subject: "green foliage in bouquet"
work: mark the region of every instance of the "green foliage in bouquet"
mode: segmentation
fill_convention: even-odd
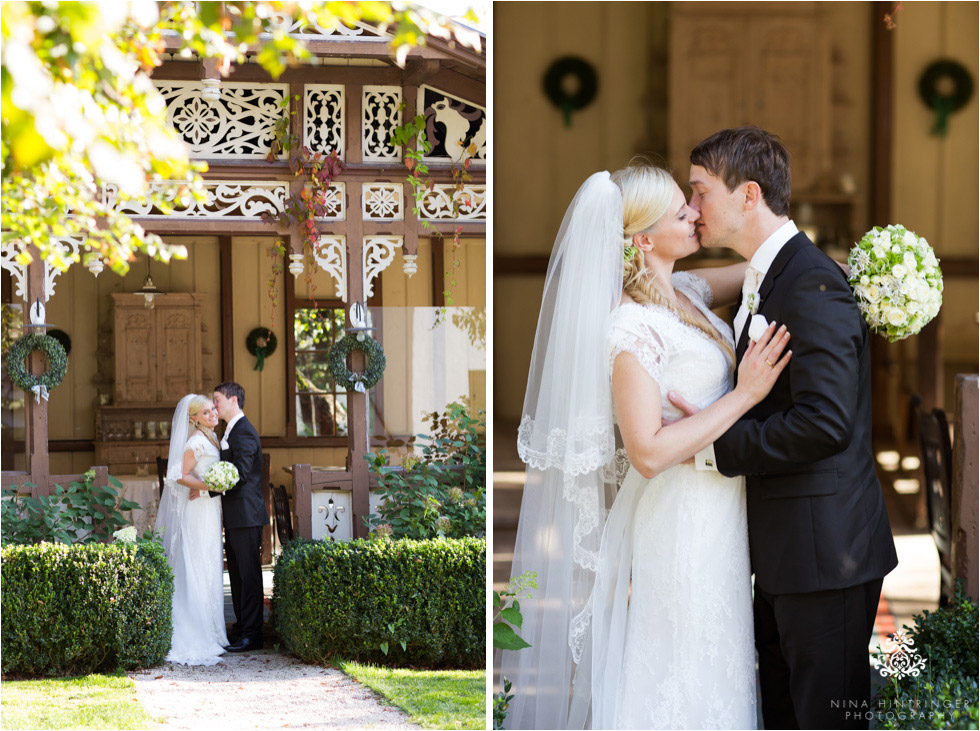
[[[436,537],[462,538],[468,536],[482,537],[486,530],[486,414],[481,408],[472,417],[464,403],[450,403],[444,413],[432,412],[423,419],[432,425],[433,435],[417,435],[422,446],[420,459],[404,458],[401,467],[390,467],[386,450],[365,457],[378,480],[382,500],[378,513],[367,516],[366,522],[372,529],[401,538],[426,539]]]
[[[287,649],[307,662],[322,663],[338,658],[398,666],[471,668],[485,666],[485,610],[486,542],[483,538],[419,540],[357,540],[346,542],[295,540],[286,545],[275,566],[272,620]]]
[[[36,498],[19,494],[15,486],[3,488],[0,503],[0,519],[2,523],[2,544],[31,544],[49,541],[69,544],[108,541],[114,532],[128,523],[123,514],[139,507],[139,504],[120,497],[121,483],[111,475],[107,486],[94,486],[94,469],[85,474],[83,482],[73,482],[66,488],[56,484],[53,494]]]
[[[883,729],[977,729],[980,704],[978,697],[978,608],[976,603],[965,594],[962,582],[957,582],[955,594],[948,605],[933,612],[926,611],[914,617],[914,625],[910,630],[916,653],[926,659],[925,667],[918,675],[893,678],[879,689],[873,708],[881,717],[877,725]]]
[[[169,650],[172,633],[171,605],[174,581],[160,542],[152,542],[78,545],[70,546],[54,543],[3,547],[0,561],[3,589],[0,599],[2,618],[2,673],[29,677],[73,675],[152,666],[162,661]]]

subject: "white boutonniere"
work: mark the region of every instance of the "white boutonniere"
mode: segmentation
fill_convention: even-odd
[[[746,304],[750,315],[755,315],[758,311],[761,301],[761,299],[758,292],[753,292],[748,295]]]
[[[769,323],[764,316],[755,314],[752,317],[749,324],[748,336],[752,341],[757,342],[769,326]]]

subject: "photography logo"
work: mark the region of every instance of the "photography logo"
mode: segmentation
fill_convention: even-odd
[[[890,677],[901,678],[911,676],[916,678],[925,667],[925,659],[919,656],[914,646],[914,641],[903,629],[889,636],[886,641],[884,650],[880,644],[877,651],[872,657],[872,663],[883,677]]]

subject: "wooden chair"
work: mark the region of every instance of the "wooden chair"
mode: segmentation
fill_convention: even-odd
[[[919,433],[922,455],[928,519],[931,533],[939,554],[941,579],[940,584],[940,606],[946,605],[952,595],[953,574],[951,558],[952,542],[951,490],[952,480],[952,454],[948,424],[945,412],[935,408],[931,413],[919,412]]]
[[[159,491],[161,499],[165,486],[165,480],[168,463],[168,458],[156,457],[157,472],[159,487]]]
[[[281,485],[275,486],[270,484],[273,495],[276,529],[278,538],[281,546],[283,546],[294,538],[289,502],[285,487]]]

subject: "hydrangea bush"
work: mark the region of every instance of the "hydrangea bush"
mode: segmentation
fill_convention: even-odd
[[[851,250],[847,262],[850,269],[849,280],[859,307],[871,331],[886,337],[892,343],[916,334],[937,315],[942,303],[943,281],[939,261],[927,241],[901,225],[891,225],[886,227],[873,227]]]

